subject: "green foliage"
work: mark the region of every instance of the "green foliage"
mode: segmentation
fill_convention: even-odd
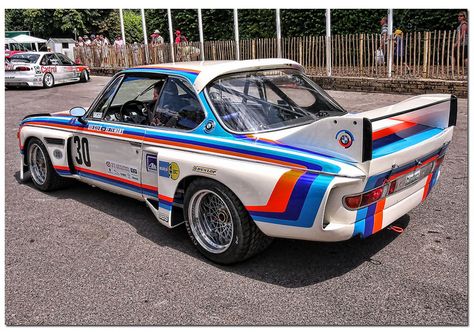
[[[149,39],[154,30],[159,30],[161,35],[164,39],[165,42],[169,42],[169,35],[168,24],[167,9],[145,9],[145,16],[146,22],[147,32]]]
[[[276,36],[276,21],[275,10],[269,9],[243,9],[238,11],[239,17],[239,29],[240,39],[261,38],[272,38]]]
[[[137,42],[139,43],[143,42],[143,34],[141,16],[140,12],[136,10],[123,10],[123,14],[124,26],[126,42],[129,43]]]
[[[118,10],[108,9],[5,9],[5,30],[29,30],[34,35],[42,38],[57,37],[74,37],[74,27],[79,35],[101,33],[113,40],[120,32],[120,23]],[[405,32],[416,31],[451,30],[457,27],[457,17],[458,9],[395,9],[394,14],[394,28],[400,28]],[[367,33],[380,33],[380,18],[387,15],[387,9],[335,9],[331,11],[332,34]],[[283,9],[281,13],[282,37],[325,34],[325,9]],[[275,9],[240,9],[239,14],[239,31],[241,39],[274,37],[276,33]],[[234,38],[233,9],[202,9],[204,34],[205,40],[228,40]],[[179,29],[190,41],[199,41],[197,9],[173,9],[173,30]],[[160,30],[165,42],[169,42],[167,9],[145,9],[148,37],[156,29]],[[139,10],[124,10],[124,21],[127,42],[142,42],[141,16]]]

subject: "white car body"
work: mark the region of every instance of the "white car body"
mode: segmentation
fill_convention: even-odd
[[[146,202],[160,223],[170,228],[182,223],[183,196],[189,182],[197,178],[208,178],[220,182],[232,191],[246,208],[258,228],[267,236],[317,241],[341,241],[357,236],[366,237],[386,227],[421,203],[435,184],[439,176],[441,163],[452,138],[457,108],[456,98],[450,95],[425,95],[411,98],[395,105],[361,113],[348,113],[337,117],[329,116],[309,124],[284,129],[241,135],[229,132],[222,124],[210,102],[206,87],[218,77],[234,73],[266,69],[289,68],[303,72],[301,65],[290,60],[280,59],[222,62],[203,62],[156,65],[127,70],[118,75],[156,73],[175,76],[188,81],[206,113],[205,119],[194,130],[186,131],[97,120],[89,115],[84,123],[66,113],[28,117],[22,122],[19,132],[21,155],[21,178],[27,170],[25,157],[29,139],[36,136],[46,147],[54,168],[60,176],[73,178],[107,190]],[[382,197],[371,204],[355,209],[346,207],[345,196],[372,191],[379,187],[383,189],[373,195],[382,193]],[[393,180],[394,192],[389,194],[390,184]],[[84,149],[88,150],[88,160],[84,160]],[[82,143],[85,138],[88,142],[87,147]],[[94,113],[95,102],[89,113]]]
[[[61,53],[43,52],[22,52],[14,55],[9,59],[9,63],[5,63],[5,85],[8,87],[20,86],[29,87],[50,87],[56,84],[74,82],[78,82],[82,79],[86,81],[90,79],[90,72],[88,67],[84,65],[80,65],[76,64]],[[18,58],[27,56],[29,55],[38,56],[35,62],[25,62]],[[52,77],[51,86],[45,85],[45,75],[48,74]]]

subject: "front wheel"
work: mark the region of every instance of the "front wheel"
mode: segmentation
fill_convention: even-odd
[[[89,81],[90,80],[90,76],[87,70],[83,70],[81,73],[80,78],[80,82],[83,82],[84,83]]]
[[[219,182],[208,179],[199,179],[192,182],[186,191],[184,203],[185,222],[188,233],[193,243],[202,254],[213,261],[222,264],[232,264],[246,259],[265,249],[271,243],[271,239],[263,234],[254,223],[247,211],[235,194]]]
[[[53,167],[45,146],[38,138],[32,138],[28,144],[27,153],[27,157],[28,165],[32,180],[35,186],[42,191],[49,191],[63,187],[68,181],[57,174]]]
[[[45,73],[45,74],[43,78],[43,87],[48,88],[50,88],[54,86],[54,76],[50,73]]]

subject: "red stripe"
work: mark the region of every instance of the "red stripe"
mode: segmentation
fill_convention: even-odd
[[[161,194],[158,195],[158,196],[160,200],[163,200],[171,203],[173,202],[173,198],[171,197],[166,196]]]
[[[374,141],[389,135],[394,134],[401,131],[412,127],[418,124],[410,122],[409,122],[405,122],[389,127],[373,132],[372,137]]]
[[[58,170],[63,170],[70,171],[70,168],[67,166],[61,166],[53,165],[54,168]]]
[[[76,169],[82,172],[100,176],[111,179],[121,182],[136,186],[141,187],[141,184],[137,182],[128,180],[114,176],[104,173],[92,170],[79,167],[76,167]]]
[[[303,171],[297,171],[291,170],[284,173],[278,181],[274,188],[270,197],[266,205],[260,206],[246,206],[247,210],[254,212],[274,212],[281,213],[286,211],[288,204],[290,198],[294,188],[298,180],[305,172]]]
[[[141,186],[144,190],[145,189],[152,191],[158,191],[158,187],[148,185],[144,184],[141,184]]]
[[[134,68],[151,68],[160,69],[171,70],[182,71],[191,72],[199,74],[201,71],[199,70],[191,69],[176,67],[171,67],[152,65],[148,65],[150,66],[139,66]]]
[[[382,229],[383,221],[383,212],[385,204],[386,199],[384,198],[376,203],[376,210],[374,216],[374,221],[372,234],[373,234],[381,230]]]
[[[424,191],[422,200],[425,200],[429,192],[429,187],[433,174],[434,173],[430,173],[427,178],[424,188]]]

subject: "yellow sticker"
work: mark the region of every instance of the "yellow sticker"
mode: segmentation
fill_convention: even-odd
[[[178,164],[174,162],[171,162],[168,168],[168,172],[171,179],[175,180],[178,179],[178,178],[180,174],[180,170]]]

